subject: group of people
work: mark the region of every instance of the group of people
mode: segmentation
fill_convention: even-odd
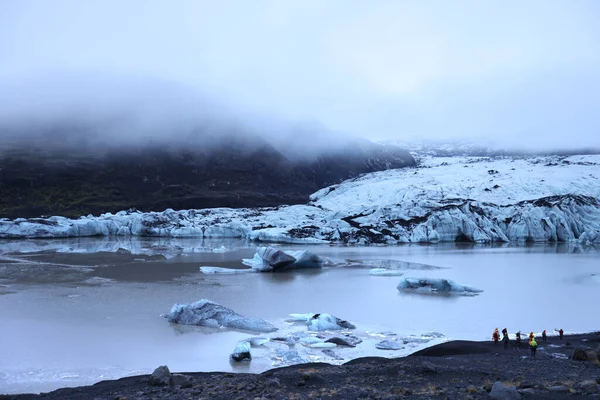
[[[534,333],[530,332],[528,339],[528,344],[531,352],[531,356],[535,358],[538,344],[535,337]],[[502,341],[504,344],[504,348],[508,350],[510,340],[508,336],[507,328],[502,329]],[[522,342],[521,335],[521,331],[519,331],[515,334],[516,338],[515,342],[515,349],[519,350]],[[492,339],[496,345],[500,340],[500,334],[498,328],[495,329],[492,335]],[[562,328],[560,329],[555,329],[559,334],[560,341],[563,339],[564,332]],[[547,335],[546,330],[543,330],[542,335],[542,341],[547,343]]]

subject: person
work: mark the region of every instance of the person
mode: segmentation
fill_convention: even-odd
[[[495,344],[497,344],[500,338],[499,335],[498,328],[495,328],[494,332],[493,333],[492,338]]]
[[[507,333],[506,330],[503,330],[503,339],[502,339],[504,344],[504,348],[505,350],[509,348],[509,338]]]
[[[564,332],[562,328],[560,329],[559,330],[559,336],[560,340],[563,340],[563,336]]]
[[[521,339],[521,333],[519,330],[516,334],[516,346],[515,344],[516,349],[520,349]]]
[[[530,348],[531,352],[531,356],[534,358],[536,357],[537,343],[537,342],[535,339],[535,337],[532,337],[529,343]]]
[[[532,332],[530,332],[528,339],[528,343],[532,343],[531,342],[534,338],[534,333]]]
[[[508,335],[507,328],[503,328],[502,332],[503,336],[506,335]]]
[[[547,337],[546,330],[543,330],[542,334],[542,338],[543,342],[547,342]]]

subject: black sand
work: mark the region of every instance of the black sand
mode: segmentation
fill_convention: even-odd
[[[104,400],[191,399],[387,399],[488,399],[495,382],[515,387],[517,398],[531,399],[600,398],[600,365],[595,354],[600,350],[600,332],[581,335],[566,336],[562,341],[551,336],[546,344],[540,340],[536,359],[532,358],[525,340],[520,351],[512,347],[505,351],[502,343],[462,341],[452,341],[425,349],[407,357],[392,359],[372,357],[353,360],[341,366],[320,363],[298,365],[270,370],[260,374],[202,373],[183,373],[188,384],[172,383],[162,386],[152,385],[148,375],[99,382],[91,386],[61,389],[48,393],[36,395],[30,394],[0,396],[0,400],[67,399],[79,400],[90,399]],[[571,359],[575,349],[583,349],[588,360],[582,361]]]

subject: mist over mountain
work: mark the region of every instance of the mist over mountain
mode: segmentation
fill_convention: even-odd
[[[414,160],[406,151],[330,131],[321,124],[313,122],[290,122],[229,106],[218,98],[214,100],[187,87],[159,80],[104,75],[84,76],[75,74],[9,82],[10,90],[0,93],[0,188],[3,194],[0,204],[0,217],[31,217],[54,214],[76,216],[136,208],[147,211],[152,210],[218,207],[250,207],[305,203],[309,195],[320,188],[363,173],[414,165]]]

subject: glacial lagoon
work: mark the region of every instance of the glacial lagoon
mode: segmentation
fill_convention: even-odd
[[[253,361],[233,364],[228,358],[238,341],[257,334],[245,332],[169,324],[164,317],[175,303],[189,303],[205,298],[223,305],[245,316],[262,318],[278,327],[279,331],[261,336],[273,337],[307,333],[305,324],[286,322],[289,313],[328,313],[349,321],[358,327],[350,333],[363,341],[355,348],[335,348],[331,353],[297,344],[293,347],[301,360],[340,363],[356,357],[371,356],[398,357],[443,340],[456,339],[488,340],[495,327],[522,332],[563,329],[567,332],[597,331],[597,305],[600,298],[600,249],[573,244],[497,245],[451,244],[387,246],[273,245],[283,250],[309,250],[329,261],[322,269],[293,270],[276,273],[202,274],[199,266],[244,268],[240,260],[253,257],[258,244],[235,240],[85,238],[87,239],[0,241],[0,393],[43,392],[66,386],[77,386],[120,377],[151,372],[157,366],[167,364],[172,371],[212,371],[259,372],[291,362],[288,344],[273,341],[252,350]],[[395,288],[403,277],[446,278],[484,291],[474,296],[457,296],[400,292]],[[375,345],[384,339],[403,343],[400,350],[378,350]],[[381,267],[404,275],[370,275],[369,270]]]

